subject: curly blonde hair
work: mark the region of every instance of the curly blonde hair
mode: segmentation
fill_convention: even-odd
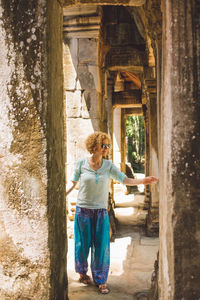
[[[104,140],[106,139],[110,142],[109,143],[111,142],[109,135],[103,132],[99,131],[97,132],[95,132],[88,136],[85,142],[86,148],[89,153],[92,154],[94,153],[96,148],[98,145],[102,145]]]

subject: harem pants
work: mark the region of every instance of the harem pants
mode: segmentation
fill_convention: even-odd
[[[92,275],[94,282],[98,285],[105,283],[107,279],[109,270],[110,260],[110,241],[109,218],[108,213],[106,209],[90,209],[77,207],[76,209],[74,230],[75,248],[75,271],[82,274],[86,274],[88,270],[88,263],[87,261],[89,253],[89,249],[91,248],[91,267]]]

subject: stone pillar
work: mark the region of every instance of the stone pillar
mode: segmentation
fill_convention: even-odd
[[[200,6],[199,1],[186,1],[188,0],[176,1],[168,0],[162,2],[163,10],[163,82],[161,110],[162,114],[161,119],[161,134],[162,138],[161,145],[160,206],[160,229],[159,272],[159,299],[188,299],[198,300],[200,296],[200,286],[199,282],[200,266],[200,213],[200,197],[199,193],[200,171],[200,120],[199,116],[200,112],[200,55],[199,51],[200,47],[200,21],[199,14]]]
[[[122,108],[121,111],[121,171],[125,173],[126,173],[126,119],[125,108]]]
[[[113,161],[116,166],[120,169],[121,169],[121,108],[115,108],[113,112]]]
[[[157,177],[159,176],[158,171],[158,141],[157,118],[157,107],[156,80],[147,80],[145,81],[147,88],[147,109],[149,124],[149,174]],[[149,236],[158,235],[159,225],[159,195],[158,184],[149,186],[150,195],[149,210],[147,220],[147,233]]]
[[[108,133],[112,138],[113,134],[113,112],[112,101],[113,85],[113,81],[109,78],[107,78],[106,89],[106,99],[105,103],[107,114],[107,123]],[[110,154],[112,160],[112,155],[110,152]]]
[[[65,161],[64,132],[62,58],[62,9],[58,1],[51,0],[47,1],[32,0],[28,1],[8,0],[1,0],[0,5],[0,77],[1,85],[0,106],[0,153],[3,157],[0,162],[0,265],[0,299],[66,299],[67,282],[66,277],[66,254],[67,250],[66,237],[65,196],[65,176],[64,167]]]
[[[143,108],[144,123],[145,127],[145,176],[149,176],[150,172],[150,147],[149,142],[150,144],[149,137],[149,118],[147,108],[147,107],[144,103]],[[150,192],[149,185],[148,185],[146,186],[145,187],[145,208],[148,209],[150,204]]]

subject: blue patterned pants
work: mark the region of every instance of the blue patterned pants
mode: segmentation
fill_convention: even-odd
[[[91,266],[92,276],[95,284],[99,285],[105,283],[107,280],[109,270],[110,260],[110,239],[109,218],[108,213],[106,209],[90,209],[77,207],[76,209],[74,230],[75,248],[75,271],[82,274],[86,274],[88,270],[88,263],[87,261],[89,253],[89,249],[91,248]]]

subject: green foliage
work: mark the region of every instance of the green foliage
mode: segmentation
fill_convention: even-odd
[[[132,164],[139,163],[143,163],[144,161],[145,147],[145,134],[143,118],[142,116],[128,116],[126,122],[126,133],[128,140],[128,159]]]

